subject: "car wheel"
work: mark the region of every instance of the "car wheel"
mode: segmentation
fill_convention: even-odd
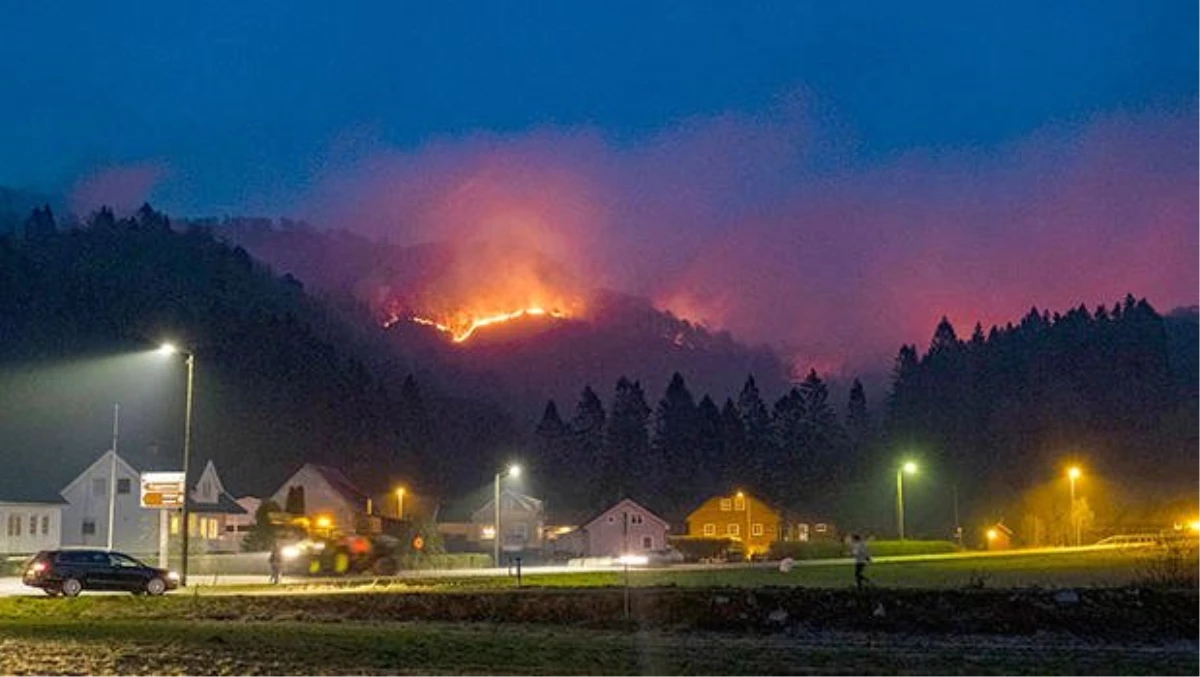
[[[83,588],[82,582],[75,578],[66,578],[61,585],[61,590],[64,595],[68,597],[75,597],[79,595]]]
[[[146,582],[145,591],[152,596],[158,596],[163,594],[166,589],[166,585],[162,578],[158,577],[155,577]]]

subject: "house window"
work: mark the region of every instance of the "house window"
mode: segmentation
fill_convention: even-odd
[[[94,519],[84,519],[82,523],[82,535],[95,535],[96,531],[96,524]]]
[[[720,510],[723,512],[727,512],[732,510],[732,503],[731,499],[720,499]]]
[[[643,516],[640,514],[634,514],[630,516],[630,524],[635,525],[642,525],[644,521],[643,520]]]
[[[170,518],[170,522],[169,531],[171,535],[178,535],[180,531],[181,518],[177,515],[172,515]]]
[[[43,536],[48,535],[49,531],[49,525],[50,519],[49,515],[43,515],[41,518],[41,533]]]
[[[37,524],[38,522],[37,515],[31,514],[29,517],[29,528],[28,532],[31,537],[37,534]]]
[[[645,550],[651,550],[654,548],[653,537],[651,536],[642,536],[642,548]]]
[[[807,542],[809,539],[809,527],[807,523],[802,523],[797,525],[798,533],[798,540],[802,542]]]
[[[716,525],[712,523],[706,523],[703,528],[703,532],[705,536],[716,536]]]
[[[21,519],[19,515],[13,514],[9,514],[6,525],[6,533],[8,537],[20,536],[20,527]]]
[[[817,533],[826,533],[828,529],[827,525],[824,523],[819,523],[815,525],[814,530]]]
[[[734,510],[739,511],[746,511],[746,502],[744,496],[739,496],[734,499]]]
[[[117,481],[117,494],[120,495],[125,494],[129,494],[131,490],[131,483],[130,479],[126,478],[119,478]]]
[[[607,518],[607,523],[612,524],[616,523],[615,522],[615,516],[610,514]]]
[[[208,538],[214,540],[219,537],[219,525],[218,520],[214,519],[210,519],[208,523]]]
[[[520,540],[527,540],[529,531],[526,523],[518,523],[513,526],[510,537]]]
[[[727,535],[734,536],[738,536],[740,533],[740,529],[738,524],[734,523],[727,524]]]
[[[755,523],[752,527],[752,536],[762,536],[764,532],[763,524],[759,523]]]
[[[106,478],[92,478],[92,495],[97,497],[106,495],[107,494],[106,490],[107,480]]]

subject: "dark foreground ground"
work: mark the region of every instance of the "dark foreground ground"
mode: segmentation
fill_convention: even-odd
[[[798,588],[732,589],[636,589],[603,588],[498,590],[483,592],[344,593],[331,595],[206,597],[183,594],[159,599],[111,596],[72,599],[17,598],[0,601],[0,674],[490,674],[1198,674],[1198,596],[1194,589],[1168,591],[1142,588],[1059,590],[874,590],[866,593]]]

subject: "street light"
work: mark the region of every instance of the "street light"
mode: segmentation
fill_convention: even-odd
[[[183,463],[184,487],[181,534],[182,539],[181,552],[180,585],[186,588],[188,569],[189,533],[189,473],[194,381],[194,356],[192,352],[181,349],[171,343],[165,343],[160,346],[161,351],[167,354],[174,354],[179,353],[186,356],[187,378],[185,416],[185,429]]]
[[[501,540],[502,538],[501,521],[500,494],[501,480],[506,475],[514,478],[519,477],[521,470],[520,465],[512,464],[506,470],[495,473],[494,487],[494,566],[500,567]]]
[[[1073,466],[1068,469],[1068,474],[1070,490],[1070,520],[1075,536],[1075,543],[1076,547],[1081,546],[1081,541],[1080,526],[1077,514],[1075,492],[1075,482],[1081,475],[1080,467]]]
[[[918,468],[916,464],[910,461],[903,464],[897,471],[896,479],[897,483],[897,508],[898,532],[900,540],[905,540],[904,501],[903,496],[903,474],[915,474]]]
[[[395,491],[397,498],[398,511],[397,516],[398,521],[403,519],[403,502],[405,491],[404,487],[398,487]]]

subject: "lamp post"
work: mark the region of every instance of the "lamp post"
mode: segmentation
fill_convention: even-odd
[[[1072,530],[1074,531],[1076,547],[1080,546],[1081,542],[1080,527],[1076,508],[1075,485],[1076,481],[1081,475],[1081,471],[1077,466],[1073,466],[1068,469],[1068,473],[1070,492],[1070,510],[1069,514],[1071,523]]]
[[[119,403],[114,403],[112,444],[111,449],[109,494],[108,501],[108,521],[107,550],[112,551],[114,547],[117,477],[118,468],[117,457],[119,430]]]
[[[917,470],[916,464],[912,462],[905,462],[897,471],[896,477],[897,485],[897,510],[898,534],[900,540],[905,540],[904,501],[903,496],[903,474],[914,474]]]
[[[400,487],[395,490],[397,498],[397,504],[398,508],[397,513],[397,519],[402,521],[403,517],[403,502],[405,491],[404,487]]]
[[[501,522],[500,491],[501,487],[501,479],[506,476],[515,477],[519,477],[521,470],[519,465],[514,464],[510,466],[505,470],[496,473],[494,480],[494,566],[500,567],[501,541],[502,535]]]
[[[186,587],[187,583],[189,543],[189,520],[190,516],[189,503],[189,471],[193,402],[194,374],[194,356],[192,352],[183,350],[170,343],[166,343],[161,346],[161,350],[168,353],[183,353],[186,357],[185,363],[187,370],[186,401],[185,412],[185,430],[183,460],[184,490],[181,520],[181,548],[180,587]]]

